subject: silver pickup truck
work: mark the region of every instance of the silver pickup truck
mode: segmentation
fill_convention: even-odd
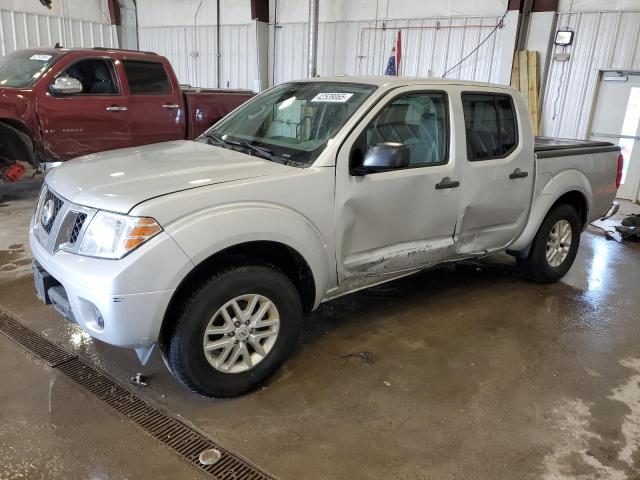
[[[517,257],[519,266],[536,282],[554,282],[565,274],[575,259],[582,229],[611,210],[622,167],[619,148],[611,144],[534,138],[527,109],[519,93],[508,87],[449,80],[360,77],[340,77],[285,83],[270,89],[225,117],[195,141],[178,141],[83,156],[48,173],[29,229],[38,296],[97,340],[135,349],[144,364],[157,343],[173,375],[189,389],[211,397],[235,396],[255,388],[277,369],[296,345],[303,314],[330,299],[442,263],[506,251]]]

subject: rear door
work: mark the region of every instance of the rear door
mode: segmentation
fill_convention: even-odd
[[[518,117],[518,112],[527,112],[521,100],[508,94],[497,94],[491,91],[473,92],[462,92],[461,96],[465,126],[466,146],[460,216],[457,227],[457,250],[459,254],[481,253],[507,246],[524,228],[530,207],[535,173],[534,168],[533,139],[529,119]],[[520,102],[517,109],[515,101]]]
[[[131,116],[133,141],[134,145],[142,145],[184,139],[186,134],[185,123],[185,115],[182,94],[178,86],[171,79],[164,64],[159,61],[155,61],[124,59],[122,63],[125,74],[129,95],[129,111]]]
[[[38,116],[43,137],[47,150],[55,155],[58,159],[63,160],[86,154],[127,147],[131,145],[130,119],[128,112],[128,102],[117,76],[114,63],[111,58],[97,57],[75,60],[71,59],[57,76],[68,76],[79,80],[83,87],[83,92],[72,95],[56,95],[49,89],[47,93],[38,97]]]
[[[460,198],[459,167],[452,137],[451,108],[447,93],[407,87],[395,90],[380,102],[363,120],[347,139],[338,153],[336,179],[336,219],[338,278],[344,288],[355,288],[447,259],[455,255],[453,239]],[[354,174],[354,168],[360,165],[368,149],[377,144],[387,142],[401,143],[410,147],[410,167],[358,176]]]

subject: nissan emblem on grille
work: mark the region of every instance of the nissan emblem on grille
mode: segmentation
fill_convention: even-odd
[[[55,207],[55,203],[53,199],[49,199],[43,206],[40,218],[41,224],[42,222],[43,227],[47,227],[52,220],[54,216]]]

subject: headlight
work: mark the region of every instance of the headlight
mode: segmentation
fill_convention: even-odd
[[[154,219],[146,217],[134,217],[102,211],[98,211],[93,218],[85,231],[78,250],[78,254],[113,259],[119,259],[159,233],[162,229]]]

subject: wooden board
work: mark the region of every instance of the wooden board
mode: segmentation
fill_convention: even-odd
[[[519,65],[519,89],[521,93],[525,99],[525,103],[529,104],[529,100],[528,65],[528,51],[518,51]]]
[[[519,90],[519,60],[518,51],[514,52],[514,53],[512,65],[511,82],[511,86],[514,88]]]
[[[534,135],[538,135],[538,57],[538,52],[534,51],[527,51],[527,60],[528,102],[534,134]]]

